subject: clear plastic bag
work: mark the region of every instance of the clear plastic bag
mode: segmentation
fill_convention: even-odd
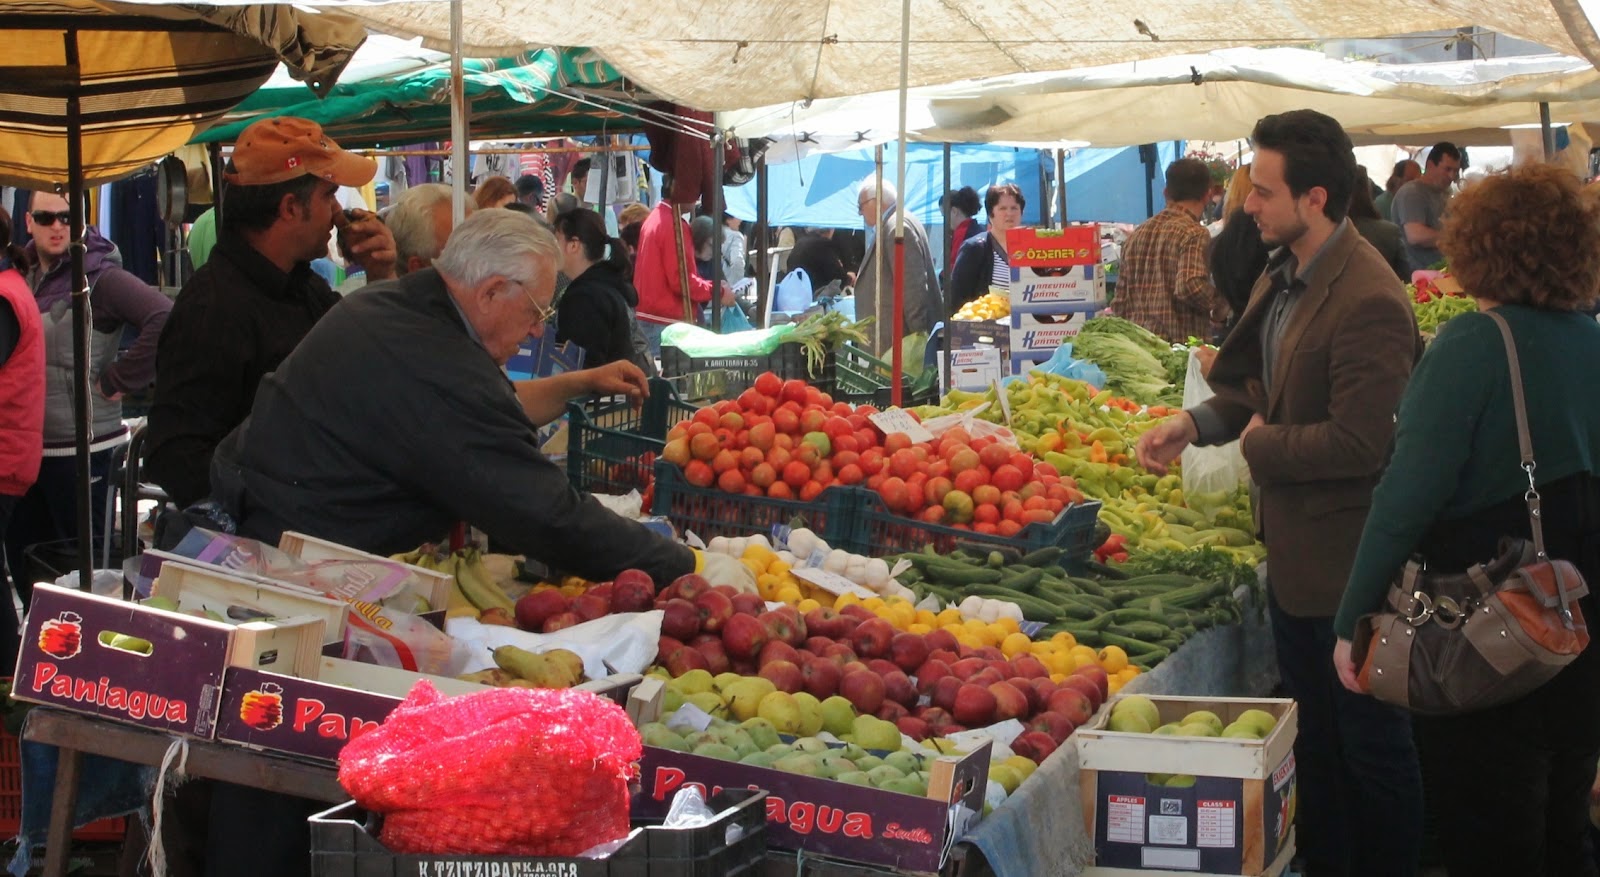
[[[1240,442],[1236,441],[1225,445],[1214,447],[1190,447],[1183,452],[1181,460],[1183,488],[1186,495],[1224,491],[1230,492],[1250,479],[1248,466],[1242,455]],[[1185,384],[1184,405],[1186,409],[1202,403],[1214,395],[1203,375],[1197,351],[1191,350]]]

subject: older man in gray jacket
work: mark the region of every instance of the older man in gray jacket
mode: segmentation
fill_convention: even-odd
[[[858,190],[858,208],[867,227],[878,229],[858,270],[855,291],[857,320],[878,317],[869,331],[874,355],[887,356],[900,339],[893,336],[894,238],[899,223],[896,216],[898,198],[894,187],[886,180],[879,184],[875,176],[863,181]],[[907,335],[919,332],[928,333],[944,316],[936,268],[926,232],[919,222],[908,213],[904,222],[903,332]],[[882,248],[882,284],[878,282],[878,254],[883,241],[890,244]]]

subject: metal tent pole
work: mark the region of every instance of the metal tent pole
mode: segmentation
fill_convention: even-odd
[[[1540,102],[1539,108],[1544,157],[1547,162],[1552,158],[1555,152],[1555,141],[1552,126],[1550,110],[1548,102]]]
[[[1066,182],[1064,174],[1065,162],[1065,150],[1058,148],[1056,152],[1056,183],[1058,190],[1058,209],[1061,227],[1065,228],[1067,224],[1067,197]]]
[[[712,233],[713,250],[712,254],[711,301],[711,330],[719,334],[722,326],[722,312],[723,306],[721,294],[723,275],[721,263],[721,252],[724,226],[722,222],[723,200],[722,176],[725,135],[720,128],[713,133],[710,145],[711,151],[711,202],[709,209],[713,220]]]
[[[73,394],[75,434],[77,554],[80,590],[90,591],[93,569],[93,524],[90,461],[91,430],[89,353],[91,310],[85,267],[85,218],[81,107],[78,92],[75,87],[66,99],[68,187],[71,239],[69,247],[73,357]],[[68,30],[65,36],[66,61],[76,80],[80,62],[77,30]]]
[[[895,252],[891,350],[891,404],[897,407],[902,404],[903,351],[905,286],[905,218],[909,202],[906,185],[907,119],[909,40],[911,0],[902,0],[902,31],[901,35],[896,187],[899,201],[896,212]],[[932,266],[924,266],[925,271]]]
[[[450,0],[450,50],[451,154],[454,171],[452,183],[452,210],[453,222],[457,227],[466,217],[466,188],[470,172],[468,150],[463,61],[463,0]]]
[[[769,174],[765,153],[757,161],[757,214],[756,227],[751,237],[756,241],[757,280],[757,315],[760,321],[760,328],[767,328],[768,303],[774,291],[769,280],[772,256],[769,244],[769,193],[768,188]]]

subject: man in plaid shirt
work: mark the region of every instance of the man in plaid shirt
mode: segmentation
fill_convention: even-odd
[[[1228,306],[1212,284],[1206,258],[1211,236],[1200,222],[1210,184],[1209,170],[1202,161],[1187,158],[1174,161],[1166,171],[1166,209],[1137,228],[1124,244],[1113,308],[1116,314],[1144,327],[1170,342],[1181,343],[1193,337],[1208,341],[1214,328],[1226,321]]]

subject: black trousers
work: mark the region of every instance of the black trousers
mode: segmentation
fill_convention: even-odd
[[[1294,748],[1298,784],[1297,846],[1304,859],[1306,877],[1376,877],[1409,877],[1417,872],[1421,843],[1423,800],[1421,778],[1407,713],[1342,688],[1331,661],[1335,638],[1331,617],[1301,618],[1288,615],[1273,600],[1269,607],[1282,684],[1299,705],[1299,732]]]

